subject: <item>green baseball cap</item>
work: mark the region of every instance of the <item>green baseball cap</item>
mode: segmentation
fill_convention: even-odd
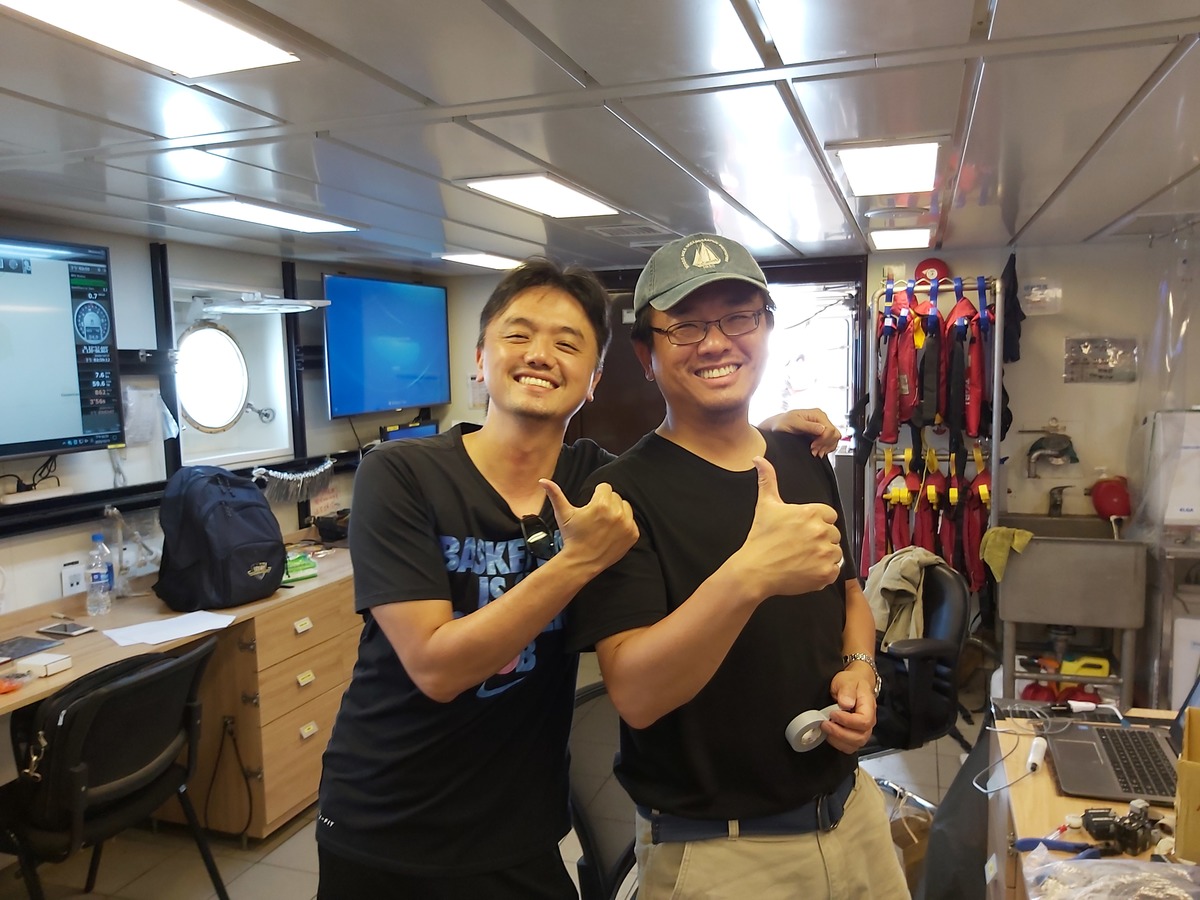
[[[634,292],[634,313],[638,313],[648,304],[661,311],[667,310],[703,285],[720,280],[736,280],[750,283],[767,292],[766,278],[761,268],[744,247],[735,241],[712,234],[696,233],[676,240],[656,250],[639,277]]]

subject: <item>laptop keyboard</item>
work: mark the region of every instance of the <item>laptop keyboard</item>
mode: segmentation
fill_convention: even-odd
[[[1166,759],[1156,735],[1148,731],[1113,728],[1104,728],[1095,730],[1110,760],[1122,790],[1138,795],[1153,796],[1173,796],[1176,789],[1176,772],[1171,762]]]

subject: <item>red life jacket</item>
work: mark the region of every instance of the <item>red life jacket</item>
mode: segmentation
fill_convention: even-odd
[[[950,497],[950,490],[957,491],[957,504],[961,504],[966,500],[958,476],[952,472],[947,481],[947,498],[941,512],[938,533],[938,542],[941,556],[951,567],[955,567],[956,554],[959,538],[959,532],[957,519],[958,513],[956,505],[952,504]]]
[[[986,583],[986,574],[984,564],[980,556],[980,547],[982,536],[988,526],[988,510],[982,498],[981,487],[991,490],[991,472],[985,468],[975,476],[966,492],[965,507],[962,526],[963,555],[967,578],[971,591],[980,591]]]
[[[864,572],[899,546],[908,546],[908,537],[907,514],[898,514],[893,504],[883,498],[887,494],[895,481],[897,487],[904,484],[904,475],[898,464],[878,470],[875,485],[875,500],[873,507],[874,541],[873,546],[868,539],[868,533],[864,531],[864,540],[861,558],[861,567]],[[896,544],[896,538],[901,538],[901,543]],[[901,524],[897,524],[895,520],[901,520]]]
[[[910,279],[904,292],[894,297],[893,312],[896,318],[897,330],[893,339],[896,343],[895,378],[897,385],[897,417],[899,422],[921,422],[913,416],[919,416],[921,397],[917,365],[916,330],[918,326],[913,315],[915,281]]]
[[[932,553],[938,553],[937,531],[938,527],[938,511],[946,503],[946,478],[940,470],[936,469],[926,472],[914,504],[912,545],[922,547]],[[930,502],[929,492],[932,488],[936,501]]]
[[[956,304],[945,319],[944,348],[948,377],[946,421],[952,432],[964,432],[971,437],[978,437],[981,405],[983,400],[983,355],[978,311],[972,302],[962,294],[962,278],[954,278]]]
[[[912,308],[923,337],[922,345],[917,351],[917,368],[920,397],[920,425],[927,426],[935,424],[939,417],[945,420],[946,398],[946,368],[943,349],[944,320],[937,306],[937,283],[930,284],[930,295]]]
[[[889,280],[886,285],[885,306],[878,315],[876,332],[879,378],[881,395],[880,400],[882,420],[878,438],[881,442],[895,444],[899,436],[899,397],[897,320],[892,307],[893,283]]]

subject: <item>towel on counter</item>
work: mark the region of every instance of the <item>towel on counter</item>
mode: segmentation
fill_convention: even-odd
[[[1030,530],[999,526],[988,529],[982,537],[980,547],[980,556],[991,570],[997,582],[1002,582],[1011,549],[1022,553],[1034,535]]]
[[[893,641],[923,637],[924,623],[922,592],[925,567],[945,562],[942,558],[921,547],[909,546],[884,557],[870,570],[864,590],[874,617],[877,631],[884,634],[879,647],[885,652]]]

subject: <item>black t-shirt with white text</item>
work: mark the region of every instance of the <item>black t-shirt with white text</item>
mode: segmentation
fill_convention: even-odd
[[[341,856],[376,867],[425,874],[484,872],[509,867],[552,849],[569,828],[566,749],[575,687],[576,656],[565,651],[561,614],[500,672],[445,704],[428,699],[414,684],[370,611],[379,604],[427,599],[451,599],[455,617],[468,615],[511,589],[540,563],[526,551],[518,519],[473,464],[462,445],[463,425],[439,436],[387,443],[365,455],[356,477],[349,530],[357,609],[365,617],[356,664],[324,755],[316,839]],[[553,478],[568,495],[576,495],[587,474],[612,457],[589,441],[580,441],[562,450]],[[541,517],[552,525],[552,509],[547,501]]]

